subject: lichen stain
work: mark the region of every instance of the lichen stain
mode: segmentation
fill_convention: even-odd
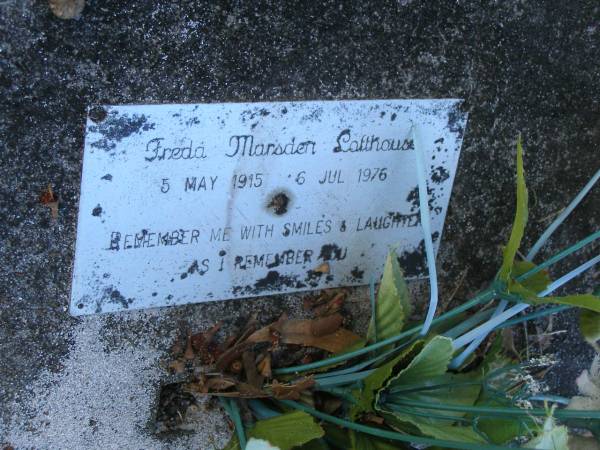
[[[92,147],[101,149],[107,151],[113,150],[118,142],[134,134],[140,134],[141,132],[156,128],[154,123],[148,123],[148,118],[144,115],[133,114],[130,118],[127,114],[119,115],[118,111],[111,111],[105,120],[98,124],[89,127],[89,131],[96,133],[100,133],[103,137],[97,141],[90,143]]]

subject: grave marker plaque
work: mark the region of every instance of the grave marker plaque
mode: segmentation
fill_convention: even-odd
[[[432,227],[437,252],[467,119],[459,100],[388,100],[109,106],[91,110],[87,123],[70,313],[77,315],[235,298],[242,298],[331,287],[363,285],[381,274],[388,249],[394,246],[407,277],[423,277],[427,272],[420,224],[414,141],[410,132],[411,125],[417,126],[427,167]]]

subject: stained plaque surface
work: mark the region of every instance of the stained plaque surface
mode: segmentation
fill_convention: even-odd
[[[426,164],[433,235],[437,252],[467,119],[457,99],[444,100],[388,100],[109,106],[91,109],[87,123],[70,313],[77,315],[234,298],[242,298],[331,287],[361,285],[380,275],[388,248],[395,248],[407,278],[426,275],[422,230],[420,226],[415,147],[410,126],[416,127]]]

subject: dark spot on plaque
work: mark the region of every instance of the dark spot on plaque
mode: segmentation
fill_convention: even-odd
[[[391,121],[394,121],[396,119],[397,115],[396,113],[392,113],[391,118],[390,116]]]
[[[281,111],[282,114],[287,114],[288,111],[286,107],[284,107]]]
[[[113,177],[111,174],[107,174],[100,178],[103,180],[110,181],[112,181]]]
[[[339,247],[335,244],[326,244],[321,247],[320,254],[317,259],[322,259],[323,261],[338,260],[342,260],[346,258],[347,254],[347,249],[345,246],[343,249]]]
[[[380,118],[383,118],[385,116],[386,112],[385,111],[381,111],[383,112],[380,112]]]
[[[101,216],[102,212],[103,212],[102,207],[98,204],[92,211],[92,215],[96,217],[97,217]]]
[[[115,303],[120,304],[123,308],[127,309],[129,308],[129,304],[133,302],[133,299],[127,299],[121,294],[119,290],[112,287],[107,287],[104,291],[102,299],[103,301],[107,301],[111,303]]]
[[[449,178],[449,173],[443,166],[439,166],[434,169],[433,170],[431,174],[431,179],[434,183],[439,184],[440,184]]]
[[[458,137],[462,137],[463,135],[464,129],[461,123],[464,117],[465,113],[461,110],[460,105],[456,105],[453,109],[449,111],[448,116],[448,123],[446,127],[452,132],[457,133]]]
[[[259,292],[265,290],[274,290],[279,289],[283,287],[294,287],[298,288],[305,287],[304,283],[298,281],[296,276],[292,276],[282,275],[276,271],[269,271],[265,277],[256,281],[254,288],[255,292]]]
[[[425,245],[424,240],[421,240],[417,247],[412,250],[403,251],[398,258],[399,265],[403,270],[406,277],[416,277],[426,275],[428,270],[427,267]],[[432,240],[435,242],[439,237],[439,232],[432,233]]]
[[[154,297],[155,297],[159,294],[156,292],[154,292],[151,294],[153,298]]]
[[[83,309],[84,305],[83,303],[78,303],[77,305],[78,309]]]
[[[267,208],[271,209],[275,215],[281,215],[285,214],[288,210],[289,205],[290,201],[290,198],[287,193],[283,192],[278,192],[271,197],[267,204]]]
[[[106,119],[107,115],[107,112],[105,108],[100,106],[94,106],[96,107],[92,107],[89,111],[89,117],[94,123],[98,123],[101,122]]]
[[[358,266],[356,266],[352,269],[351,274],[354,279],[359,281],[363,279],[364,275],[364,270],[360,270]]]
[[[424,275],[427,269],[424,242],[422,239],[418,246],[413,251],[403,251],[398,258],[399,265],[403,269],[405,277],[415,277]]]
[[[103,138],[91,143],[92,147],[101,149],[107,151],[111,151],[116,147],[116,143],[127,137],[155,128],[155,123],[148,123],[148,118],[144,115],[134,114],[130,116],[126,114],[119,115],[118,111],[111,111],[104,120],[96,125],[89,127],[90,131],[96,133],[100,133]]]
[[[221,250],[219,253],[219,257],[220,255],[221,257],[226,255],[226,251],[225,250]]]

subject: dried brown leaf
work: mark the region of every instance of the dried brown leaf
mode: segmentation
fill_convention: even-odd
[[[206,381],[205,386],[208,392],[213,391],[222,391],[230,388],[236,386],[237,382],[233,379],[224,377],[211,377]]]
[[[39,200],[41,204],[49,208],[50,208],[52,218],[55,219],[58,217],[58,198],[53,191],[51,186],[49,183],[47,187],[40,195]]]
[[[315,308],[312,312],[317,316],[323,316],[335,313],[341,310],[343,306],[346,296],[346,292],[340,292],[331,299],[325,303]]]
[[[258,369],[261,375],[266,378],[270,379],[272,377],[271,358],[271,354],[267,353],[265,357],[262,359],[258,365]]]
[[[312,377],[307,377],[293,384],[280,384],[277,380],[273,380],[273,383],[271,385],[271,390],[275,398],[280,399],[292,400],[296,400],[300,399],[301,393],[306,390],[314,386],[315,382]]]
[[[242,360],[247,381],[251,385],[255,387],[260,389],[264,380],[262,376],[258,372],[255,362],[255,354],[251,351],[245,351],[242,355]]]
[[[246,343],[268,342],[271,340],[272,330],[274,329],[280,333],[280,341],[286,344],[293,344],[323,349],[333,353],[339,352],[360,340],[359,336],[343,328],[338,328],[335,332],[321,335],[320,333],[333,329],[340,324],[342,319],[339,315],[331,319],[327,318],[308,320],[290,320],[283,322],[279,321],[271,325],[258,330],[248,337]],[[315,336],[315,332],[319,334]]]
[[[322,273],[322,274],[326,274],[330,272],[330,267],[328,263],[326,262],[324,262],[314,269],[313,272]]]
[[[313,336],[320,336],[327,335],[333,333],[338,330],[341,326],[343,321],[343,317],[339,314],[335,314],[327,316],[321,318],[315,319],[311,321],[311,332]]]
[[[85,4],[85,0],[49,0],[49,5],[51,10],[55,16],[61,19],[74,19],[78,18],[81,14],[84,8]]]
[[[178,360],[174,360],[169,363],[168,368],[175,374],[179,374],[185,371],[185,362],[180,359],[176,359]]]
[[[187,337],[186,348],[183,356],[184,356],[185,359],[190,360],[194,359],[195,355],[192,345],[191,333],[190,335],[189,333]]]
[[[241,358],[242,353],[247,349],[251,347],[252,343],[247,340],[246,341],[236,345],[230,348],[220,355],[215,364],[217,369],[223,371],[228,368],[232,363],[234,361]]]

